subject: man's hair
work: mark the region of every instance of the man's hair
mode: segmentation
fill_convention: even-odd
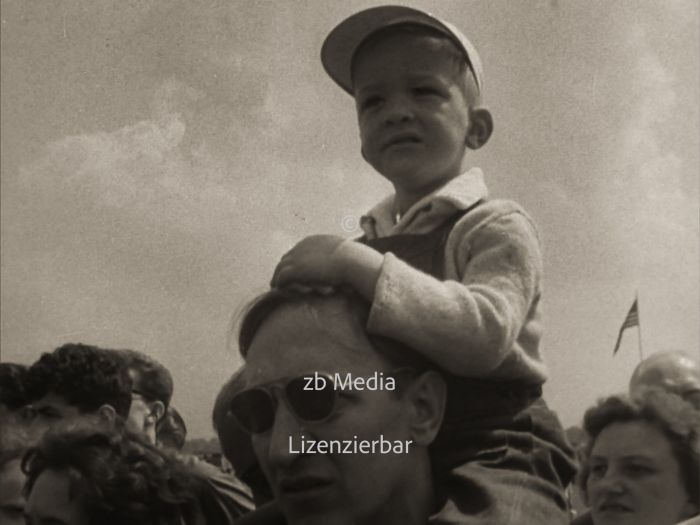
[[[364,334],[373,348],[392,365],[397,368],[401,367],[410,368],[420,373],[437,367],[413,349],[393,339],[368,333],[366,328],[370,312],[371,304],[350,288],[340,287],[322,291],[291,287],[283,289],[274,289],[260,296],[252,302],[244,312],[240,325],[238,342],[241,355],[245,358],[256,334],[266,319],[279,309],[289,305],[298,305],[307,307],[314,317],[316,306],[330,299],[339,299],[344,302],[358,331]]]
[[[195,488],[193,475],[186,467],[166,452],[147,442],[144,437],[120,427],[107,428],[84,420],[77,423],[65,423],[48,431],[35,447],[31,448],[23,458],[22,467],[27,476],[24,490],[26,495],[30,494],[38,477],[46,470],[66,472],[69,478],[69,497],[74,498],[80,495],[91,525],[119,525],[127,523],[134,525],[149,525],[157,522],[170,523],[180,522],[181,505],[195,505]]]
[[[144,397],[148,402],[161,401],[167,410],[170,403],[173,392],[173,381],[172,376],[168,369],[151,357],[141,352],[130,349],[122,349],[117,351],[124,359],[128,371],[132,373],[133,387],[133,391]]]
[[[360,44],[353,55],[351,69],[354,84],[356,58],[360,55],[369,51],[381,41],[391,36],[400,35],[428,36],[437,39],[438,47],[436,53],[446,58],[454,68],[454,78],[470,108],[480,106],[480,92],[475,75],[464,53],[456,42],[446,34],[433,28],[413,23],[394,25],[381,29],[373,33]]]
[[[6,406],[10,411],[14,412],[22,408],[27,404],[26,387],[26,379],[28,367],[25,365],[13,363],[0,363],[0,404]]]
[[[36,401],[51,393],[56,394],[83,413],[95,412],[104,404],[111,405],[119,416],[127,417],[130,409],[132,383],[127,371],[120,360],[113,351],[103,349],[90,345],[69,343],[62,346],[50,353],[45,353],[29,368],[26,379],[27,397],[29,402]]]
[[[655,388],[650,388],[634,399],[621,395],[612,396],[601,400],[595,407],[588,409],[584,416],[584,428],[589,438],[585,452],[585,458],[589,458],[596,440],[602,431],[610,425],[615,423],[644,422],[660,430],[669,442],[673,455],[679,466],[683,483],[694,505],[700,505],[700,415],[692,406],[677,395]],[[585,494],[587,480],[590,473],[590,465],[584,461],[579,477],[579,483]]]

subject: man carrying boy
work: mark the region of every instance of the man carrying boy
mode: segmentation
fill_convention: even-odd
[[[480,169],[467,169],[467,153],[486,144],[494,127],[489,111],[481,106],[483,76],[480,60],[473,46],[457,28],[426,13],[406,7],[382,6],[359,12],[339,24],[328,36],[321,51],[323,65],[333,80],[355,98],[363,157],[394,186],[395,194],[382,201],[361,221],[365,236],[357,242],[326,234],[305,238],[283,257],[273,275],[273,288],[295,283],[352,287],[372,304],[367,331],[405,343],[449,372],[448,406],[443,429],[432,449],[433,462],[443,498],[435,523],[567,523],[563,489],[574,475],[573,458],[558,421],[541,399],[541,386],[548,375],[538,346],[542,331],[539,308],[542,262],[537,233],[531,219],[515,202],[489,199]]]

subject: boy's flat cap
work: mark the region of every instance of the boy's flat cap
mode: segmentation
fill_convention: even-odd
[[[439,31],[452,39],[464,53],[467,63],[474,75],[478,89],[482,91],[482,80],[483,74],[481,61],[476,50],[469,40],[455,26],[423,11],[404,6],[385,5],[366,9],[350,16],[334,28],[325,39],[321,51],[321,61],[327,73],[341,88],[352,95],[352,60],[359,46],[373,33],[388,27],[406,24],[424,26]]]

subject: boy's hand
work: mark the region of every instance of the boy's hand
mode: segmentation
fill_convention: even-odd
[[[271,284],[272,288],[280,288],[292,284],[335,286],[345,284],[350,286],[368,301],[372,301],[383,261],[383,255],[372,248],[361,243],[333,235],[314,235],[304,239],[285,255],[278,264],[273,276]]]
[[[345,268],[343,257],[339,256],[339,247],[347,240],[343,237],[332,235],[314,235],[305,238],[284,255],[276,267],[271,283],[272,288],[280,288],[293,283],[333,285],[342,284],[344,280]]]

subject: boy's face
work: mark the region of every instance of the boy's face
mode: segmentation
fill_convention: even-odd
[[[460,173],[466,149],[465,141],[470,124],[470,109],[459,84],[459,68],[443,49],[445,43],[440,38],[428,35],[398,33],[391,35],[360,51],[354,62],[353,75],[354,91],[364,158],[394,185],[396,190],[412,194],[426,195]]]

